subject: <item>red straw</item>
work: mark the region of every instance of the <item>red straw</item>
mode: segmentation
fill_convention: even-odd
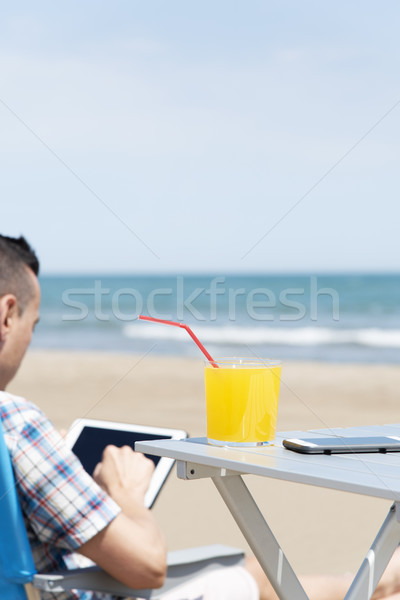
[[[187,325],[183,323],[166,320],[159,319],[143,315],[139,315],[138,319],[142,320],[159,323],[179,327],[185,329],[206,357],[216,369],[218,366],[214,360],[193,332]]]

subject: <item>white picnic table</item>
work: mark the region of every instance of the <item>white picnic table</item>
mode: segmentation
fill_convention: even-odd
[[[207,444],[206,438],[190,438],[186,440],[165,440],[136,443],[135,449],[141,452],[176,459],[178,477],[189,480],[207,477],[211,478],[281,600],[309,600],[305,592],[268,524],[266,516],[262,514],[241,476],[248,474],[306,484],[391,500],[393,503],[344,600],[366,600],[370,598],[381,576],[400,541],[400,452],[320,455],[302,455],[282,447],[282,440],[286,438],[303,438],[339,436],[350,437],[391,435],[400,436],[400,424],[391,425],[280,432],[272,444],[254,448],[220,447]]]

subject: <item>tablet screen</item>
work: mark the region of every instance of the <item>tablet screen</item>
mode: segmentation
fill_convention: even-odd
[[[120,447],[127,445],[134,449],[134,445],[136,441],[149,441],[157,439],[170,439],[170,436],[133,431],[103,428],[104,427],[84,426],[72,449],[74,453],[79,459],[87,472],[92,475],[95,467],[101,460],[103,451],[106,446],[111,444]],[[161,457],[146,455],[157,465]]]
[[[106,446],[111,444],[120,447],[126,445],[135,450],[135,442],[141,441],[164,440],[177,440],[187,438],[187,433],[183,430],[105,421],[83,418],[73,422],[66,436],[66,442],[78,458],[87,472],[92,475],[96,466],[102,459],[102,455]],[[147,455],[155,463],[155,469],[148,489],[145,496],[145,505],[151,508],[171,470],[174,463],[174,459]]]

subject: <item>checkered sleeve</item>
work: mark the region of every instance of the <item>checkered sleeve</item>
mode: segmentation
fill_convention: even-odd
[[[74,551],[93,537],[113,520],[120,513],[120,508],[95,482],[85,471],[78,460],[44,414],[30,403],[25,409],[14,407],[21,414],[7,415],[13,419],[14,429],[8,432],[9,442],[17,487],[21,500],[22,509],[37,538],[43,543],[70,551]],[[16,436],[15,426],[18,421],[22,421],[17,427],[18,431]]]

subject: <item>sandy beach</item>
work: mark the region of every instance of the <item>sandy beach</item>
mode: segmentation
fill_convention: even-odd
[[[67,428],[75,418],[85,417],[185,428],[193,437],[206,435],[202,359],[47,351],[30,351],[9,391],[29,398],[44,410],[58,428]],[[337,573],[358,567],[388,509],[389,502],[343,493],[248,476],[246,480],[262,510],[269,514],[269,522],[293,565],[300,572]],[[295,362],[286,362],[283,367],[278,424],[278,430],[301,429],[391,423],[400,422],[398,399],[400,384],[400,370],[397,366]],[[187,482],[178,480],[173,471],[153,510],[162,526],[170,549],[213,543],[226,543],[247,549],[246,543],[211,482],[207,480]]]

